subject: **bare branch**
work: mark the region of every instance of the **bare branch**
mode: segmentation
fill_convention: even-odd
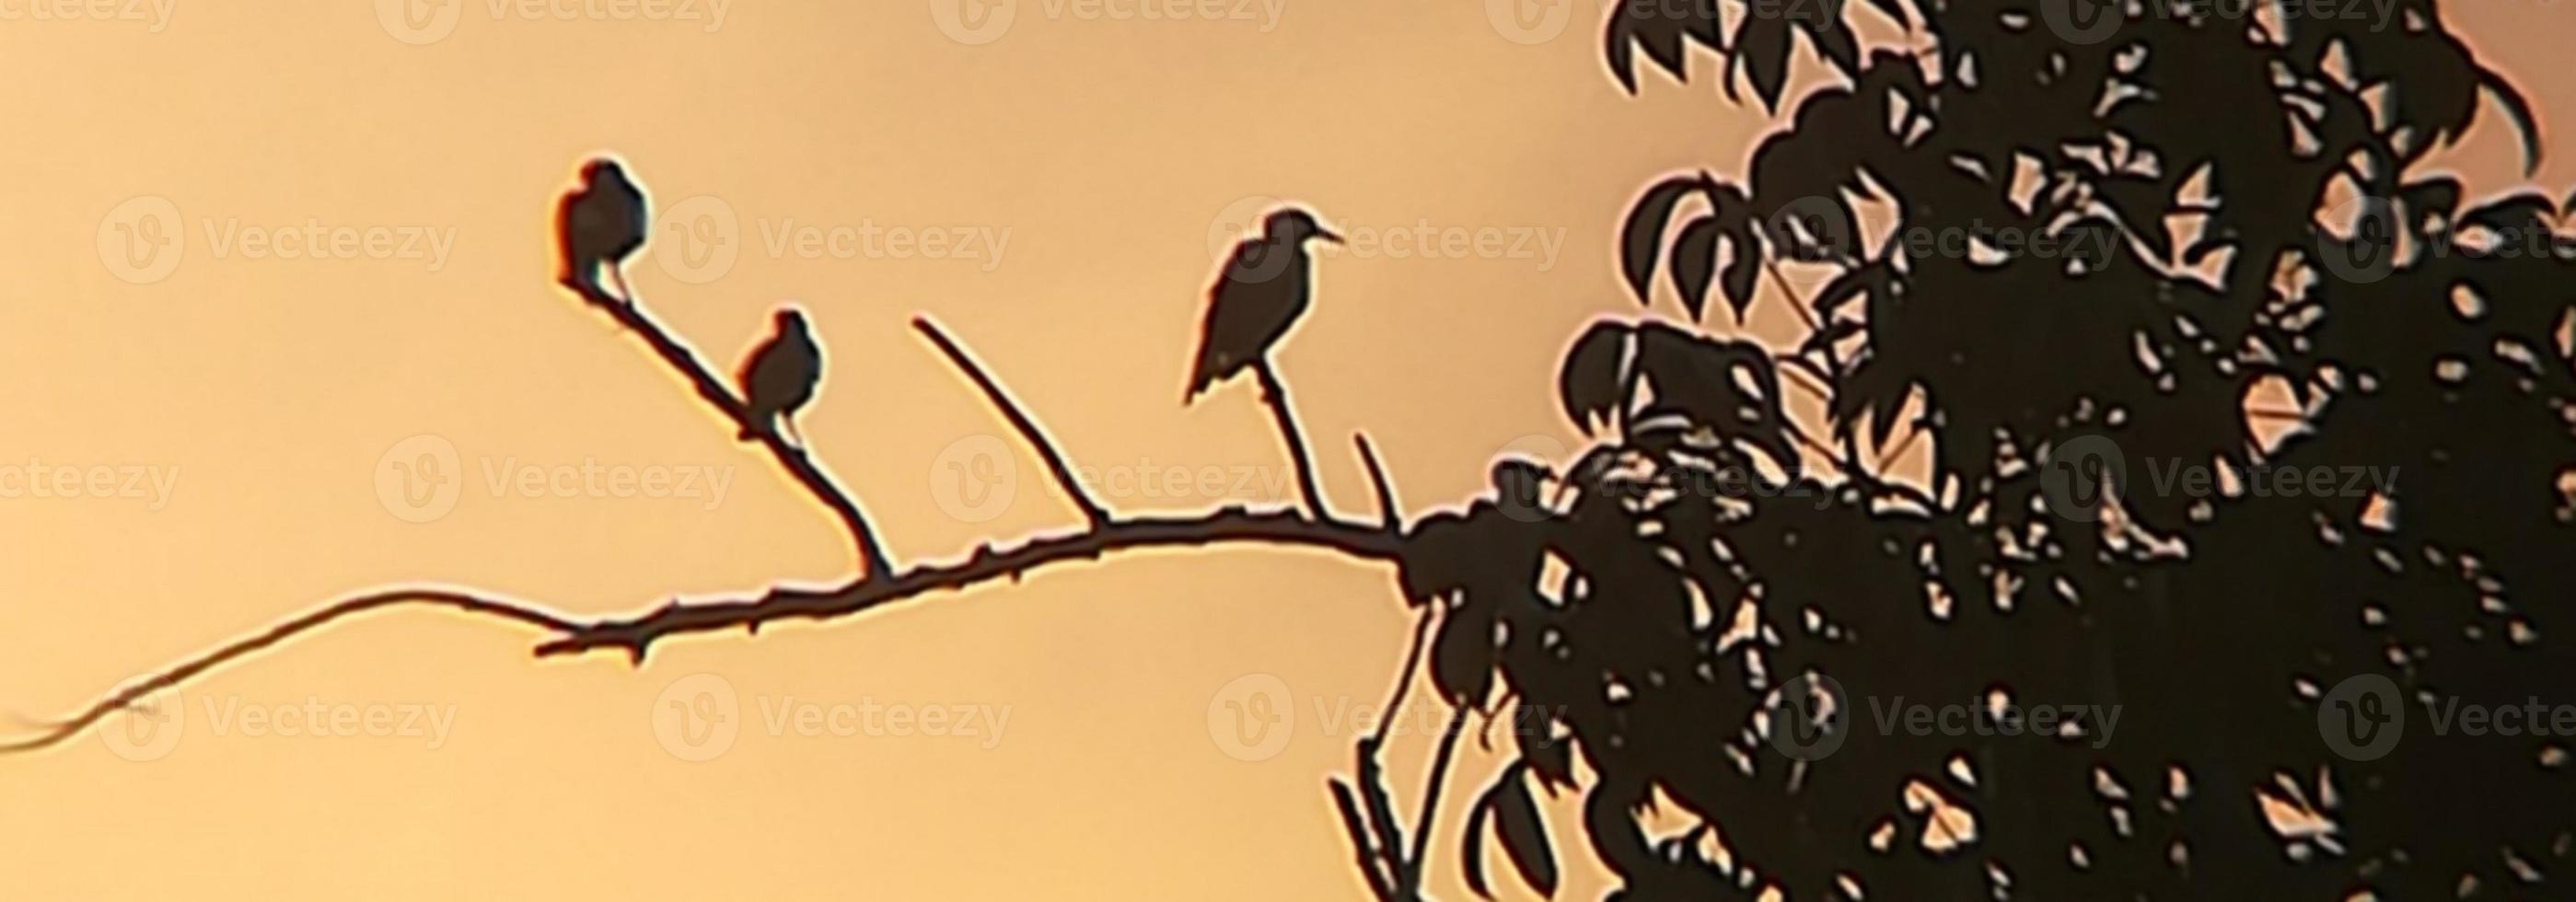
[[[1350,786],[1339,779],[1330,779],[1328,783],[1346,832],[1353,844],[1358,866],[1367,879],[1374,897],[1384,902],[1392,902],[1396,897],[1390,882],[1390,876],[1384,873],[1377,860],[1378,853],[1368,828],[1364,826]]]
[[[1407,877],[1409,886],[1419,888],[1427,853],[1427,847],[1458,739],[1465,729],[1467,717],[1475,710],[1472,706],[1461,704],[1454,708],[1447,727],[1440,740],[1430,771],[1420,808]]]
[[[1106,524],[1111,517],[1082,487],[1065,459],[1040,426],[1031,419],[977,362],[925,314],[914,317],[913,325],[973,382],[1040,456],[1056,480],[1093,526]]]
[[[1364,432],[1354,432],[1354,440],[1374,488],[1383,526],[1387,531],[1400,533],[1404,530],[1403,514],[1397,503],[1392,485],[1372,444]]]
[[[855,500],[839,488],[801,448],[788,443],[766,423],[754,424],[743,401],[699,360],[695,353],[647,316],[639,307],[585,286],[569,286],[644,340],[656,354],[690,381],[698,394],[766,447],[788,473],[842,520],[854,543],[863,576],[872,580],[891,571],[891,563],[868,519]]]
[[[1253,365],[1260,384],[1263,401],[1271,410],[1291,458],[1298,479],[1302,497],[1309,516],[1319,520],[1329,519],[1331,515],[1322,498],[1310,454],[1283,385],[1268,360],[1264,358]]]
[[[620,648],[639,661],[651,643],[665,636],[740,628],[749,629],[780,619],[831,620],[938,590],[954,590],[1005,577],[1016,580],[1031,570],[1065,561],[1097,559],[1112,551],[1160,546],[1197,546],[1244,541],[1321,547],[1364,559],[1394,561],[1400,556],[1401,540],[1369,527],[1337,521],[1317,522],[1286,511],[1257,512],[1233,508],[1195,517],[1140,517],[1115,519],[1096,528],[1031,541],[1008,549],[982,545],[961,562],[915,568],[823,592],[775,589],[758,599],[673,604],[637,617],[575,625],[535,650],[540,657],[583,653],[604,648]]]
[[[27,739],[0,744],[0,754],[32,751],[54,746],[76,735],[116,711],[127,709],[151,693],[171,688],[226,663],[351,616],[408,603],[453,607],[472,613],[492,615],[560,632],[580,629],[580,624],[524,604],[488,598],[460,591],[423,588],[396,588],[350,597],[226,645],[131,684],[102,699],[72,718],[46,725],[44,731]]]

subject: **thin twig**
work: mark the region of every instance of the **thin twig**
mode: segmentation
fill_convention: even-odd
[[[609,296],[590,286],[569,286],[644,340],[657,355],[691,382],[698,395],[763,444],[793,477],[842,520],[855,546],[863,578],[875,579],[891,571],[891,562],[864,512],[850,495],[839,488],[800,447],[787,443],[768,423],[754,423],[745,405],[694,353],[632,303]]]
[[[1372,444],[1364,432],[1354,432],[1354,440],[1374,489],[1384,528],[1390,532],[1401,533],[1404,529],[1403,515],[1398,505],[1392,485]]]
[[[1282,383],[1268,360],[1264,358],[1254,364],[1264,403],[1270,408],[1292,460],[1306,509],[1311,517],[1320,520],[1328,519],[1331,515],[1324,503],[1308,448]]]
[[[1038,424],[1033,421],[965,350],[955,342],[927,315],[914,317],[913,325],[973,382],[1040,456],[1054,477],[1090,523],[1096,526],[1107,523],[1111,516],[1083,488],[1067,461]]]
[[[1353,844],[1358,866],[1367,879],[1373,895],[1382,902],[1392,902],[1396,898],[1390,875],[1384,873],[1379,864],[1379,851],[1375,846],[1369,830],[1361,823],[1361,816],[1349,785],[1338,779],[1329,779],[1328,783],[1346,832]]]
[[[256,635],[242,638],[141,680],[110,694],[72,718],[45,725],[44,731],[30,738],[0,744],[0,754],[33,751],[60,744],[116,711],[127,709],[152,693],[174,687],[211,669],[336,621],[365,612],[407,604],[444,606],[505,618],[556,631],[579,629],[575,622],[522,603],[494,599],[462,591],[427,588],[396,588],[350,597],[279,624]]]
[[[1454,708],[1447,727],[1442,736],[1430,770],[1418,817],[1414,842],[1406,875],[1408,887],[1418,891],[1427,854],[1427,847],[1444,789],[1444,785],[1459,736],[1463,733],[1467,717],[1475,710],[1470,705],[1459,705]]]

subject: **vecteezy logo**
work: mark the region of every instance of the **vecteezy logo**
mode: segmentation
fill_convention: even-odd
[[[417,46],[437,42],[452,33],[460,21],[465,0],[377,0],[377,13],[380,24],[388,34],[403,43]]]
[[[651,252],[662,269],[675,279],[688,284],[706,284],[724,276],[734,264],[740,252],[739,222],[731,205],[718,197],[699,195],[681,200],[664,211],[657,219],[654,234],[660,240]]]
[[[1835,198],[1809,195],[1784,203],[1764,221],[1764,232],[1779,249],[1779,257],[1804,262],[1839,262],[1854,259],[1856,245],[1848,210]],[[1817,267],[1777,269],[1775,276],[1803,294],[1831,280],[1834,271]],[[1745,254],[1752,251],[1740,248],[1734,253]]]
[[[2326,229],[2316,229],[2318,260],[2326,270],[2345,282],[2359,284],[2375,283],[2390,276],[2396,267],[2397,238],[2400,228],[2397,210],[2388,199],[2365,196],[2340,204],[2327,213],[2328,223],[2350,222],[2350,237],[2338,238]]]
[[[388,449],[380,458],[375,471],[375,486],[379,500],[386,510],[405,522],[422,523],[440,519],[454,508],[462,492],[464,476],[454,444],[434,433],[409,436]]]
[[[134,284],[149,284],[168,277],[184,257],[184,235],[179,212],[171,200],[155,195],[142,195],[128,199],[109,211],[99,222],[95,244],[101,261],[116,277]]]
[[[729,681],[714,673],[698,673],[675,680],[658,695],[650,711],[651,726],[659,744],[674,756],[688,762],[707,762],[725,753],[737,739],[742,727],[737,693]]]
[[[2043,16],[2052,32],[2069,43],[2080,45],[2097,44],[2109,38],[2123,22],[2123,0],[2044,0]]]
[[[930,0],[931,13],[934,23],[942,33],[961,44],[980,45],[997,40],[1008,32],[1016,12],[1016,0]]]
[[[2318,715],[2320,733],[2328,747],[2343,757],[2355,761],[2371,761],[2383,757],[2393,750],[2402,736],[2404,728],[2403,698],[2396,683],[2387,676],[2376,674],[2361,674],[2342,681],[2321,699]]]
[[[1793,760],[1805,762],[1819,761],[1836,753],[1848,738],[1853,715],[1848,698],[1838,681],[1820,674],[1806,674],[1783,685],[1768,707],[1769,741],[1776,750]]]
[[[1294,732],[1294,713],[1287,685],[1277,676],[1256,673],[1241,676],[1222,687],[1212,698],[1206,711],[1209,735],[1219,749],[1231,757],[1248,762],[1267,760],[1283,750]]]
[[[1496,31],[1505,38],[1519,44],[1538,44],[1554,38],[1563,31],[1571,17],[1572,0],[1485,0],[1486,11],[1490,22]]]
[[[2074,437],[2059,443],[2049,450],[2042,474],[2042,493],[2050,511],[2057,516],[2075,522],[2096,522],[2110,494],[2126,483],[2125,458],[2118,445],[2106,436],[2089,434]]]
[[[929,482],[934,501],[942,511],[964,522],[984,522],[998,516],[1010,507],[1016,482],[1016,467],[1009,448],[999,438],[989,435],[974,435],[950,444],[933,461]]]
[[[130,761],[149,762],[165,757],[173,751],[185,732],[185,709],[183,699],[176,688],[163,688],[145,694],[123,707],[114,719],[122,722],[103,725],[99,732],[103,743],[115,754]]]
[[[1282,203],[1279,198],[1263,195],[1242,197],[1224,206],[1210,223],[1207,238],[1211,259],[1220,265],[1230,267],[1226,275],[1240,281],[1264,281],[1285,272],[1293,253],[1265,253],[1267,245],[1255,245],[1246,249],[1247,253],[1237,266],[1234,259],[1236,248],[1245,242],[1263,236],[1262,219]]]

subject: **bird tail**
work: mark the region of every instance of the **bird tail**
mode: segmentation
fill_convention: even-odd
[[[1192,374],[1183,396],[1184,407],[1190,405],[1196,398],[1209,390],[1226,375],[1229,355],[1212,349],[1204,350],[1195,362]]]

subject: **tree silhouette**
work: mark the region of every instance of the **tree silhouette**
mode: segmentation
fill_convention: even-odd
[[[2129,899],[2535,897],[2576,844],[2565,733],[2377,736],[2384,727],[2538,703],[2576,674],[2546,623],[2575,587],[2570,325],[2576,247],[2561,202],[2531,192],[2470,204],[2460,181],[2422,170],[2494,100],[2536,161],[2542,144],[2524,99],[2445,28],[2435,0],[2395,0],[2395,20],[2299,15],[2279,0],[2206,3],[1638,0],[1607,12],[1606,67],[1631,92],[1652,71],[1688,81],[1695,46],[1716,57],[1725,93],[1794,112],[1733,180],[1692,172],[1650,184],[1632,204],[1620,249],[1627,288],[1650,312],[1595,322],[1572,338],[1557,373],[1562,409],[1592,440],[1567,460],[1497,460],[1490,492],[1459,507],[1408,518],[1364,436],[1379,522],[1344,519],[1322,505],[1279,374],[1259,372],[1307,503],[1183,516],[1118,514],[1089,497],[1044,429],[965,348],[927,317],[914,326],[1029,443],[1084,519],[1080,527],[930,565],[891,562],[859,505],[634,303],[572,287],[646,343],[844,522],[857,577],[828,590],[785,587],[590,621],[468,591],[395,589],[345,599],[135,683],[8,749],[55,745],[156,690],[353,614],[401,604],[445,605],[537,626],[539,657],[622,649],[640,666],[654,641],[793,618],[824,619],[1134,547],[1254,542],[1318,546],[1394,567],[1420,620],[1396,684],[1397,705],[1420,670],[1452,712],[1410,824],[1378,763],[1386,733],[1359,740],[1352,773],[1328,784],[1364,885],[1379,899],[1419,899],[1459,739],[1481,720],[1504,735],[1512,760],[1479,784],[1453,839],[1471,891],[1489,895],[1488,837],[1526,885],[1553,896],[1571,836],[1619,878],[1613,898]],[[1768,285],[1811,326],[1803,342],[1778,350],[1700,328],[1712,291],[1742,320]],[[1970,726],[1912,729],[1885,716],[1908,699],[1970,707]],[[1825,402],[1821,436],[1790,415],[1783,389],[1805,387]],[[1899,479],[1883,466],[1928,438],[1929,478]],[[1547,823],[1537,795],[1581,794],[1580,823]],[[1803,42],[1818,62],[1791,104],[1793,48]],[[1906,49],[1863,48],[1862,28],[1905,32]],[[2294,493],[2274,475],[2322,473],[2331,485]],[[2255,400],[2277,390],[2299,409],[2265,413]],[[2205,489],[2168,478],[2184,469],[2218,475]],[[1667,286],[1683,317],[1651,312]]]

